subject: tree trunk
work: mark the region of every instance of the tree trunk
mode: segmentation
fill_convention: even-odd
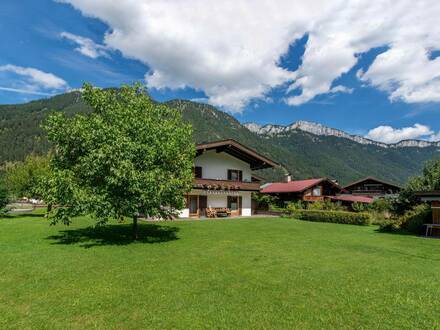
[[[136,240],[138,239],[138,217],[137,215],[133,215],[133,239]]]
[[[45,216],[47,219],[49,216],[49,214],[52,210],[52,205],[50,202],[47,206],[47,208]]]

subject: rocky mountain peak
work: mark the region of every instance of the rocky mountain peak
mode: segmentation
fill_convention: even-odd
[[[434,146],[440,147],[440,142],[432,142],[420,140],[405,140],[392,144],[388,144],[376,141],[357,135],[352,135],[340,130],[328,127],[318,123],[305,121],[298,121],[288,125],[273,125],[271,124],[261,125],[254,123],[245,123],[244,126],[253,132],[258,134],[258,135],[275,136],[288,133],[292,131],[297,130],[320,136],[333,136],[348,139],[361,144],[370,145],[374,145],[385,148],[408,147],[417,147],[422,148]]]

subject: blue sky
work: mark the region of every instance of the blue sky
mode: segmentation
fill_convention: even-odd
[[[434,65],[429,71],[437,69],[440,46],[437,39],[427,40],[425,44],[402,44],[397,42],[411,18],[388,28],[392,32],[382,35],[353,25],[354,34],[364,36],[361,42],[352,35],[329,39],[326,31],[314,30],[274,11],[274,14],[262,5],[260,9],[268,17],[275,16],[280,27],[267,32],[268,28],[251,36],[262,17],[259,12],[251,13],[249,21],[240,22],[236,31],[229,21],[212,18],[213,30],[217,25],[226,27],[218,36],[210,31],[205,22],[198,23],[178,5],[165,8],[168,14],[156,21],[151,15],[160,16],[164,8],[156,1],[141,1],[137,11],[122,4],[115,10],[102,0],[91,1],[74,0],[63,3],[47,0],[2,0],[0,4],[0,103],[21,103],[79,87],[86,81],[102,87],[112,86],[139,81],[147,84],[153,97],[159,100],[182,98],[209,102],[230,113],[242,122],[289,124],[298,120],[314,121],[356,134],[367,135],[372,129],[383,126],[391,126],[369,134],[371,138],[391,142],[401,138],[415,138],[434,139],[440,130],[440,90],[437,84],[440,77],[413,67],[414,75],[419,74],[423,83],[406,83],[410,66],[400,56],[401,66],[391,66],[385,61],[400,50],[428,48],[429,58],[420,57],[420,66]],[[351,23],[352,11],[330,22],[328,17],[314,16],[312,7],[310,12],[304,11],[304,19],[330,24],[328,30],[342,22]],[[221,11],[231,9],[220,6],[214,10],[222,18]],[[426,34],[425,25],[413,27]],[[203,16],[203,6],[198,6],[198,17]],[[290,36],[284,32],[288,26],[292,31]],[[317,54],[333,54],[316,59]],[[343,32],[336,30],[331,33],[337,36]],[[431,10],[436,13],[435,5]]]

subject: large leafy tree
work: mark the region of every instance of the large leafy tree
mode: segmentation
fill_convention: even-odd
[[[99,89],[85,83],[83,91],[83,98],[93,111],[88,115],[77,115],[72,118],[67,118],[59,113],[52,115],[44,125],[50,142],[54,144],[54,151],[50,166],[52,171],[48,178],[44,197],[47,203],[57,205],[49,214],[54,223],[60,221],[68,225],[74,216],[86,213],[94,215],[100,225],[112,218],[121,219],[125,217],[132,217],[134,238],[137,238],[137,221],[139,214],[168,218],[184,206],[184,194],[191,189],[193,159],[195,152],[190,125],[183,122],[180,113],[164,105],[154,103],[140,85],[124,86],[119,89]]]

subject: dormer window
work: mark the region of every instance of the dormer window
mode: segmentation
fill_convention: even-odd
[[[233,181],[242,181],[242,171],[240,170],[229,169],[228,172],[228,180]]]

